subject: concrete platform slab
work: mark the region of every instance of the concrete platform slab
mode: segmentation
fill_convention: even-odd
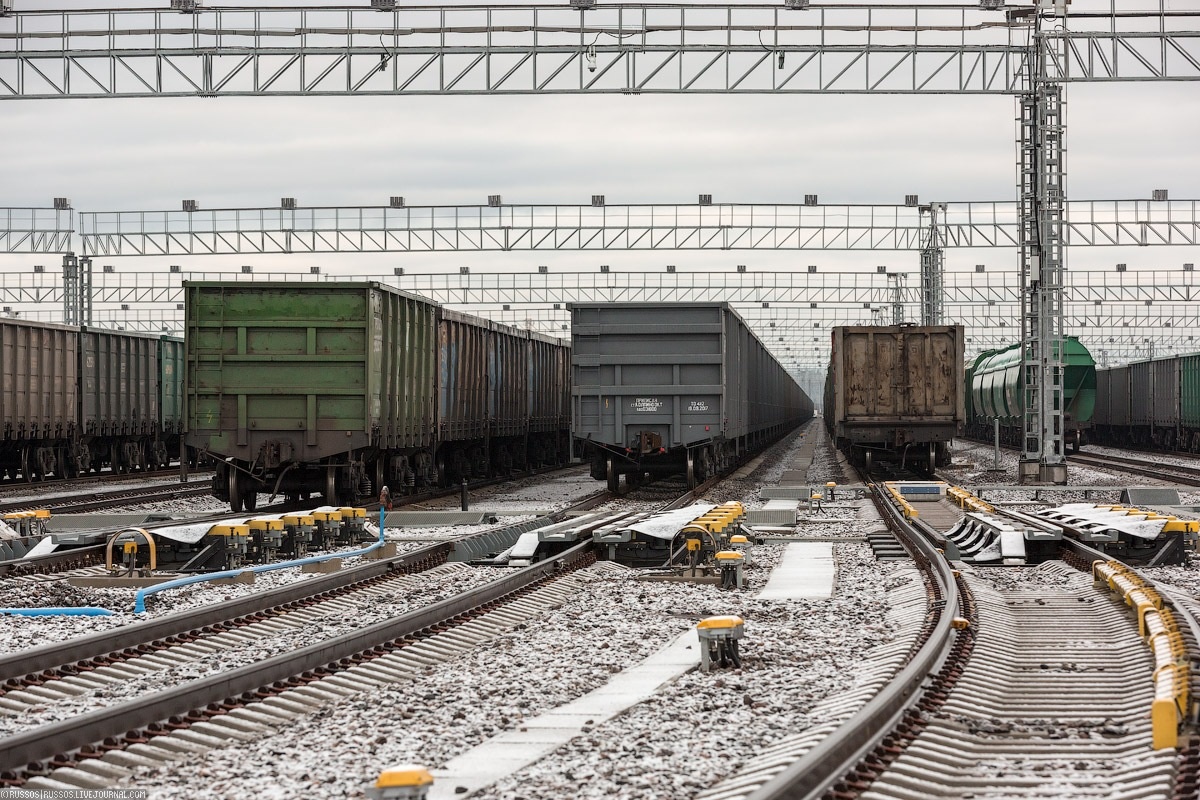
[[[604,686],[552,711],[521,723],[517,730],[505,732],[452,759],[441,769],[433,770],[435,782],[428,795],[429,800],[446,800],[468,796],[539,759],[581,733],[584,725],[601,723],[654,694],[659,687],[696,666],[699,660],[699,645],[695,629],[691,629],[639,664],[617,674]]]
[[[780,562],[772,571],[768,582],[756,599],[765,600],[812,599],[826,599],[832,596],[836,573],[836,565],[833,555],[833,544],[829,542],[789,542]]]

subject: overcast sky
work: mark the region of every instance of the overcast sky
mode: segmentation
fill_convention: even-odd
[[[0,207],[48,206],[53,196],[69,196],[78,211],[178,209],[181,198],[197,199],[202,208],[276,206],[281,196],[295,196],[301,205],[382,205],[390,195],[404,195],[410,205],[482,203],[497,193],[508,203],[586,203],[592,194],[605,194],[609,203],[694,202],[698,193],[712,193],[715,202],[796,203],[815,192],[823,203],[897,203],[912,192],[924,201],[1010,200],[1015,197],[1014,99],[1001,96],[647,95],[633,96],[263,98],[4,101],[0,137],[5,155]],[[1169,188],[1172,199],[1200,198],[1200,84],[1145,83],[1129,85],[1072,85],[1068,92],[1068,188],[1072,199],[1149,198],[1152,188]],[[819,263],[823,271],[883,264],[916,271],[916,253],[692,253],[565,253],[266,256],[252,258],[256,271],[319,263],[326,271],[417,270],[550,265],[552,270],[593,269],[600,262],[624,269],[673,263],[683,269],[746,263],[754,270],[789,269],[798,264]],[[1200,259],[1190,248],[1074,249],[1069,264],[1078,270],[1126,261],[1133,267],[1171,267]],[[950,269],[988,262],[989,270],[1015,268],[1015,251],[947,251]],[[0,256],[4,271],[23,271],[53,256]],[[206,262],[177,257],[160,260],[202,270],[206,265],[248,263],[243,256]],[[16,0],[17,9],[61,5]],[[1174,0],[1172,7],[1200,7]]]

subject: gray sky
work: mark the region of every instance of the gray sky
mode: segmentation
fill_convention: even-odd
[[[79,211],[177,209],[182,198],[198,199],[201,208],[276,206],[281,196],[295,196],[301,205],[380,205],[398,193],[411,205],[480,203],[497,193],[508,203],[586,203],[592,194],[605,194],[610,203],[694,202],[698,193],[711,193],[716,202],[796,203],[813,192],[825,203],[896,203],[912,192],[924,201],[1011,200],[1015,195],[1014,99],[1000,96],[802,96],[642,95],[634,96],[264,98],[5,101],[1,139],[6,154],[0,206],[47,206],[54,196],[68,196]],[[1068,89],[1068,188],[1072,199],[1149,198],[1152,188],[1168,188],[1173,199],[1200,198],[1200,161],[1195,144],[1200,126],[1200,85],[1193,83],[1073,86]],[[592,270],[601,262],[626,271],[677,263],[681,271],[746,264],[753,270],[781,270],[812,263],[827,271],[888,266],[916,271],[916,253],[691,252],[673,253],[511,253],[263,256],[214,259],[111,259],[121,269],[153,269],[180,262],[188,269],[230,269],[253,262],[256,272],[321,264],[326,272],[364,272],[404,266],[411,271],[530,269],[530,264],[548,264],[553,271]],[[1106,268],[1119,261],[1138,268],[1177,268],[1181,262],[1200,260],[1192,248],[1072,249],[1068,262],[1073,269]],[[1015,269],[1017,253],[947,250],[948,268]],[[27,271],[34,262],[57,272],[54,256],[0,256],[4,272]],[[32,8],[31,0],[16,0],[17,8]]]

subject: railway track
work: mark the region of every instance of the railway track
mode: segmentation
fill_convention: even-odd
[[[373,598],[394,592],[415,574],[466,569],[465,565],[446,564],[458,543],[441,543],[395,558],[381,560],[246,598],[0,658],[0,708],[14,715],[155,672],[177,668],[191,660],[306,627],[318,618],[347,612],[351,595]],[[537,583],[554,584],[592,560],[590,542],[550,561],[516,572],[452,599],[362,628],[358,618],[342,635],[229,672],[162,691],[80,717],[73,715],[59,724],[39,727],[7,738],[0,751],[13,753],[12,759],[0,755],[0,784],[14,785],[36,776],[40,768],[22,771],[24,761],[51,760],[84,744],[95,744],[156,720],[165,723],[185,710],[221,726],[209,704],[227,705],[247,691],[281,693],[278,683],[286,678],[293,689],[315,681],[314,675],[329,677],[427,638],[433,625],[463,629],[440,639],[436,651],[449,658],[454,651],[447,638],[467,647],[482,631],[509,627],[521,612],[533,613],[541,602],[550,602],[562,589],[534,592]],[[540,523],[544,524],[612,498],[600,492]],[[395,676],[396,657],[369,668]],[[71,762],[85,767],[95,753],[84,752]],[[166,730],[150,727],[143,732],[151,737]],[[423,667],[429,658],[420,655],[415,663]],[[123,744],[137,745],[140,735]],[[429,642],[412,652],[425,652]],[[80,739],[79,727],[90,733]]]
[[[1068,462],[1109,470],[1113,469],[1115,463],[1123,471],[1172,483],[1194,486],[1200,486],[1200,468],[1176,465],[1123,456],[1083,454],[1068,455]]]
[[[0,502],[0,514],[37,509],[47,509],[55,513],[65,514],[117,509],[141,503],[163,502],[211,495],[211,490],[207,478],[185,484],[164,484],[149,486],[127,487],[104,491],[96,491],[48,496],[39,498]]]
[[[888,505],[883,506],[932,588],[920,646],[900,671],[848,721],[823,738],[815,731],[799,746],[803,756],[744,794],[709,792],[704,797],[799,798],[925,798],[933,796],[1024,796],[1050,786],[1074,796],[1171,797],[1177,785],[1194,787],[1196,765],[1185,739],[1184,750],[1151,748],[1150,702],[1156,698],[1155,665],[1132,617],[1119,598],[1095,587],[1087,568],[1104,555],[1074,542],[1064,542],[1064,561],[1048,562],[1019,578],[1003,567],[977,568],[964,565],[956,571]],[[1189,603],[1174,601],[1184,642],[1195,649],[1197,624]],[[929,667],[945,660],[935,673]]]
[[[57,778],[76,778],[75,788],[96,780],[80,774],[133,762],[164,735],[172,742],[208,740],[221,732],[234,739],[239,735],[237,717],[262,721],[283,709],[296,710],[386,680],[410,679],[418,670],[489,638],[577,589],[569,575],[594,561],[590,540],[554,558],[514,572],[438,604],[362,626],[360,621],[338,636],[195,681],[47,725],[28,719],[38,727],[11,735],[0,743],[0,784],[50,788]],[[209,607],[0,658],[0,680],[5,681],[0,707],[19,717],[34,707],[44,717],[46,703],[70,703],[77,695],[172,669],[226,648],[251,647],[259,638],[305,628],[316,618],[348,612],[352,594],[373,597],[391,593],[417,573],[427,576],[465,567],[446,563],[457,544],[442,543],[402,556],[373,562],[215,607]],[[543,524],[615,499],[603,491],[538,523]],[[674,498],[667,506],[683,505],[712,486],[710,482]]]

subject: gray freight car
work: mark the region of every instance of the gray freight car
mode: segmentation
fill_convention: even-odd
[[[747,453],[758,450],[812,416],[813,403],[728,304],[579,304],[572,304],[573,433],[580,455],[590,462],[592,476],[616,491],[622,474],[631,488],[641,483],[647,475],[686,472],[690,487],[721,471]]]
[[[160,338],[93,328],[83,328],[80,340],[80,460],[83,467],[93,462],[109,464],[115,473],[167,465],[170,457],[161,438]]]
[[[3,441],[0,447],[0,463],[6,476],[33,480],[60,473],[70,464],[76,440],[78,393],[78,330],[74,327],[2,319],[0,327],[0,421],[3,425]]]
[[[561,463],[569,459],[569,417],[567,373],[563,367],[570,353],[558,340],[442,308],[439,315],[438,381],[439,444],[437,462],[439,478],[444,485],[470,478],[508,475],[531,468]]]
[[[931,471],[936,464],[948,462],[948,445],[965,424],[965,342],[963,326],[926,326],[904,325],[836,327],[832,332],[831,359],[826,378],[824,413],[830,435],[856,462],[868,465],[880,454],[896,455],[906,466],[915,465]]]
[[[117,472],[166,466],[179,449],[182,340],[101,329],[6,320],[0,323],[0,369],[3,373],[3,386],[0,390],[0,417],[4,430],[0,451],[0,467],[6,475],[31,481],[55,477],[70,477],[107,467]]]

